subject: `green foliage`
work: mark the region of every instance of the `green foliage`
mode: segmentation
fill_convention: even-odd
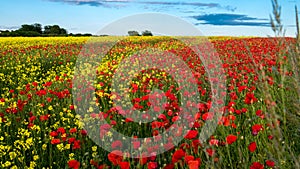
[[[148,30],[146,30],[142,32],[142,36],[153,36],[152,32]]]
[[[13,31],[6,30],[4,31],[0,31],[0,37],[37,37],[41,36],[45,37],[56,36],[92,36],[92,34],[84,33],[86,34],[79,34],[81,33],[75,34],[71,34],[73,33],[68,34],[67,30],[63,28],[62,28],[58,25],[48,25],[44,26],[44,30],[42,29],[42,25],[38,23],[37,23],[29,25],[30,24],[27,24],[21,25],[21,28],[17,30]]]
[[[136,31],[128,31],[128,35],[131,36],[140,36],[140,34]]]

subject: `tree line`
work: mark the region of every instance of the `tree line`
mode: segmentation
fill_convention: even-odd
[[[148,30],[143,31],[142,34],[138,34],[140,33],[138,31],[132,30],[133,31],[128,31],[128,35],[131,36],[153,36],[152,32]]]
[[[37,23],[29,25],[30,24],[27,24],[21,25],[21,28],[11,31],[7,30],[1,31],[0,29],[0,37],[17,37],[21,36],[23,37],[27,37],[50,36],[92,36],[92,34],[76,34],[68,33],[66,29],[62,28],[58,25],[47,25],[43,27],[42,26],[41,24]]]

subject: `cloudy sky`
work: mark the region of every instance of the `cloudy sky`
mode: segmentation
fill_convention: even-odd
[[[43,25],[50,25],[57,24],[73,33],[90,33],[95,34],[104,27],[125,17],[145,13],[154,13],[167,14],[178,17],[194,26],[198,29],[205,35],[222,35],[245,36],[264,36],[273,35],[271,28],[269,26],[269,16],[272,11],[272,7],[271,0],[192,0],[167,0],[163,1],[155,0],[27,0],[6,0],[1,2],[0,11],[0,30],[7,29],[17,29],[20,25],[25,24],[41,23]],[[295,36],[295,17],[294,6],[297,5],[300,9],[300,0],[278,0],[282,7],[282,18],[285,28],[287,36]],[[149,25],[154,24],[168,22],[167,18],[153,17],[150,21]],[[134,25],[139,25],[139,22],[144,22],[142,17],[134,21]],[[183,25],[179,22],[174,28],[179,28]],[[129,29],[127,26],[123,26],[118,29]],[[137,31],[142,31],[144,27]]]

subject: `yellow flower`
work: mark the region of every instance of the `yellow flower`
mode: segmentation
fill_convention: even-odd
[[[7,167],[11,166],[11,162],[10,161],[6,161],[3,165],[2,163],[2,167]]]
[[[11,160],[16,159],[14,158],[18,155],[14,152],[9,152],[9,155]]]
[[[50,111],[54,109],[53,108],[51,105],[48,107],[48,111],[49,109]]]
[[[26,140],[26,144],[29,146],[33,145],[33,138],[29,138]]]
[[[110,137],[112,136],[112,132],[109,131],[105,134]]]
[[[93,159],[94,158],[97,156],[97,152],[93,152],[92,155]]]
[[[65,149],[70,149],[70,144],[66,144],[65,147]]]
[[[95,110],[91,107],[90,106],[88,112],[93,112]]]
[[[59,151],[63,151],[64,150],[64,146],[63,143],[61,143],[57,145],[57,147]]]
[[[42,147],[43,150],[46,150],[47,148],[47,144],[43,144]]]
[[[32,169],[30,168],[34,169],[36,166],[36,162],[32,161],[31,160],[29,169]]]
[[[95,151],[93,152],[97,151],[97,146],[93,146],[92,149],[92,151]]]
[[[39,159],[39,157],[40,156],[36,155],[34,156],[33,157],[34,162],[35,161]]]
[[[17,169],[19,168],[15,165],[10,168],[12,169]]]
[[[70,153],[69,156],[70,160],[71,159],[74,157],[74,153]]]

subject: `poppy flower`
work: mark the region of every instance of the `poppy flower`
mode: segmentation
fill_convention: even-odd
[[[196,138],[197,134],[198,136],[198,131],[194,130],[189,130],[189,132],[187,134],[184,138],[187,139],[192,139]]]
[[[257,146],[256,147],[256,142],[251,142],[248,147],[248,148],[250,152],[254,152],[256,150]]]
[[[207,152],[209,156],[213,156],[215,154],[215,150],[211,149],[212,148],[207,148],[206,151]]]
[[[60,139],[52,139],[51,142],[51,144],[55,144],[53,145],[58,144],[60,143]]]
[[[233,143],[237,140],[237,136],[233,135],[228,135],[226,138],[227,145],[228,143],[229,145]]]
[[[199,167],[199,161],[195,160],[192,160],[188,162],[189,169],[198,169]]]
[[[59,127],[57,130],[58,133],[63,134],[65,133],[65,129],[63,127]]]
[[[266,160],[266,165],[269,167],[274,167],[275,166],[275,162],[271,160]]]
[[[172,162],[175,163],[181,159],[185,156],[185,152],[181,149],[177,150],[176,150],[173,155],[172,158]]]
[[[214,145],[218,145],[219,144],[219,140],[215,139],[211,139],[209,142],[209,143],[211,146]]]
[[[174,164],[168,164],[162,169],[174,169],[175,168]]]
[[[52,131],[51,133],[50,131],[50,136],[54,137],[58,136],[58,133],[56,131]]]
[[[123,169],[130,169],[130,163],[128,162],[123,162],[123,161],[119,163],[120,168]]]
[[[194,156],[190,155],[188,155],[184,157],[185,162],[188,164],[188,162],[194,160],[195,159]]]
[[[123,158],[122,155],[123,153],[121,151],[117,150],[114,150],[108,154],[108,159],[112,164],[116,166],[121,162]]]
[[[78,149],[80,149],[81,145],[80,147],[80,140],[75,140],[73,144],[73,148],[72,146],[73,150]]]
[[[122,146],[122,142],[119,140],[114,141],[111,145],[112,149],[115,149],[119,147],[120,149]]]
[[[211,120],[213,119],[214,115],[212,112],[206,112],[208,113],[204,113],[202,116],[202,118],[204,121]]]
[[[256,99],[253,93],[247,93],[244,101],[246,104],[252,104],[256,102],[257,102],[257,97]]]
[[[147,167],[149,169],[156,169],[158,166],[157,162],[148,162]]]
[[[255,136],[261,131],[263,130],[263,126],[260,124],[256,124],[252,126],[252,135]]]
[[[144,154],[142,154],[139,159],[139,163],[142,165],[144,165],[148,162],[148,158],[144,156],[146,155]]]
[[[76,133],[77,131],[77,129],[76,128],[72,128],[68,131],[71,133]]]
[[[251,166],[250,165],[250,169],[264,169],[264,165],[259,162],[253,162]]]
[[[68,163],[69,168],[78,169],[80,166],[80,162],[79,162],[76,160],[69,160]]]
[[[141,144],[140,141],[133,141],[133,147],[134,149],[138,149],[139,148]]]

